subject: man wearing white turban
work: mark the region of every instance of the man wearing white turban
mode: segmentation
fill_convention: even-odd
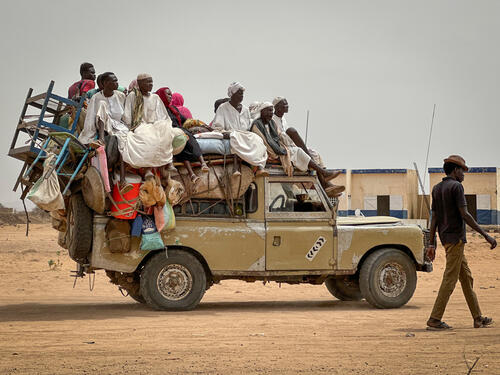
[[[325,170],[321,157],[317,151],[308,148],[296,129],[292,127],[288,127],[284,114],[288,112],[288,103],[285,97],[278,96],[274,98],[272,103],[274,107],[274,114],[272,118],[276,125],[279,134],[284,143],[291,150],[300,149],[302,153],[297,153],[295,157],[302,158],[304,153],[308,155],[312,162],[318,166],[323,170]],[[323,187],[329,196],[338,196],[346,187],[333,184],[327,181],[339,176],[340,172],[331,170],[330,176],[326,180],[323,173],[318,173],[318,177]],[[295,164],[298,169],[303,170]],[[292,164],[294,156],[292,156]]]
[[[326,182],[332,179],[338,175],[335,171],[324,169],[319,165],[303,150],[295,145],[284,132],[279,132],[273,118],[273,104],[269,102],[263,102],[257,109],[260,113],[259,117],[252,123],[251,130],[262,138],[266,147],[270,159],[279,159],[281,162],[286,175],[293,176],[293,166],[302,171],[306,171],[310,169],[316,171],[320,180]],[[334,188],[325,189],[330,196],[334,196],[339,194],[345,189],[342,185]]]
[[[228,94],[230,100],[220,105],[217,110],[212,125],[213,129],[224,133],[225,137],[230,139],[231,151],[239,157],[248,163],[259,168],[256,175],[269,175],[265,168],[268,156],[265,145],[260,137],[249,131],[251,120],[249,109],[242,105],[245,88],[238,82],[232,82],[228,88]],[[238,170],[235,157],[235,171]]]
[[[143,73],[137,76],[138,88],[133,90],[126,98],[124,112],[122,119],[125,124],[129,127],[130,131],[118,134],[119,148],[121,154],[124,162],[136,168],[149,167],[159,167],[172,164],[173,155],[172,142],[173,136],[172,123],[163,103],[158,95],[151,93],[153,82],[151,75]]]

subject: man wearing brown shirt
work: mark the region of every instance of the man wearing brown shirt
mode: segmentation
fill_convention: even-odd
[[[482,317],[476,294],[473,290],[473,279],[464,254],[464,246],[466,242],[465,223],[482,235],[490,245],[492,250],[497,246],[496,240],[483,231],[468,211],[463,188],[461,183],[464,179],[464,172],[468,170],[464,159],[457,155],[450,155],[444,162],[444,170],[447,176],[438,184],[434,186],[432,193],[432,215],[430,231],[430,244],[427,249],[427,256],[434,261],[435,253],[435,238],[436,228],[438,229],[440,240],[446,251],[446,267],[443,275],[443,279],[431,314],[427,324],[429,330],[444,330],[453,328],[441,320],[450,297],[458,280],[460,281],[465,298],[474,321],[474,327],[478,328],[487,326],[493,323],[492,318]]]

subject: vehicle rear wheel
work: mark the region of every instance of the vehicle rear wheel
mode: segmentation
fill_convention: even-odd
[[[153,256],[146,264],[141,273],[140,291],[147,304],[153,308],[159,310],[170,310],[174,311],[191,310],[195,308],[199,303],[205,292],[207,283],[204,269],[202,265],[195,256],[186,251],[177,249],[168,250],[168,259],[163,251]]]
[[[417,278],[415,265],[408,255],[399,250],[387,248],[379,250],[373,253],[366,259],[361,268],[360,277],[360,287],[363,297],[373,306],[379,308],[395,308],[400,307],[407,303],[413,295],[416,287]]]
[[[124,273],[106,270],[106,275],[110,278],[110,282],[118,286],[124,296],[125,294],[123,293],[124,289],[128,295],[137,302],[145,304],[146,302],[140,291],[140,276],[139,272],[129,273]]]
[[[329,292],[336,298],[342,301],[358,301],[363,298],[360,289],[358,279],[353,276],[347,276],[349,277],[333,278],[334,277],[329,278],[325,281],[325,285]]]
[[[87,258],[92,248],[93,232],[93,217],[91,209],[87,207],[81,193],[75,193],[71,195],[69,202],[67,218],[67,231],[66,244],[68,247],[69,256],[78,263],[84,264],[88,262]]]

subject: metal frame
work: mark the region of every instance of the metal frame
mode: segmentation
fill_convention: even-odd
[[[266,221],[304,221],[304,219],[314,221],[322,221],[332,219],[332,213],[330,206],[326,200],[325,196],[321,193],[322,189],[316,178],[312,176],[289,177],[283,176],[271,176],[265,178],[264,182],[265,184],[265,217]],[[288,183],[302,182],[309,183],[313,183],[316,190],[325,210],[324,212],[269,212],[270,198],[271,200],[269,184],[274,183],[281,183],[279,182]]]

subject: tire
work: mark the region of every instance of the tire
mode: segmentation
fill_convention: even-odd
[[[140,292],[148,305],[157,310],[181,311],[194,309],[199,303],[205,293],[207,284],[205,271],[202,265],[195,256],[183,250],[176,249],[168,250],[168,259],[163,251],[156,254],[145,265],[141,273]]]
[[[129,296],[137,302],[142,304],[146,304],[146,302],[144,298],[140,293],[134,294],[129,292]]]
[[[383,309],[400,307],[407,303],[412,297],[416,287],[417,280],[416,269],[414,263],[406,253],[396,249],[385,248],[377,251],[368,256],[361,267],[359,284],[362,296],[374,307]]]
[[[83,264],[89,263],[87,259],[92,247],[93,233],[93,217],[91,209],[87,207],[81,193],[75,193],[70,196],[68,211],[66,244],[68,247],[69,256],[78,263]]]
[[[334,277],[329,278],[325,281],[325,285],[329,292],[336,298],[342,301],[358,301],[363,298],[360,289],[358,279],[352,276],[353,277],[332,278]]]
[[[140,303],[145,304],[146,302],[140,291],[140,272],[128,273],[124,273],[108,270],[106,270],[106,274],[109,278],[111,283],[117,285],[123,296],[124,295],[123,291],[125,290],[130,297],[136,301]]]

